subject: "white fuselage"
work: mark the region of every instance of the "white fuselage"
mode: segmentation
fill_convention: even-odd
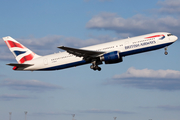
[[[163,32],[158,32],[160,33],[155,33],[143,35],[141,36],[124,39],[106,43],[82,48],[80,49],[88,50],[99,51],[103,51],[107,53],[110,52],[115,51],[119,51],[121,56],[126,56],[139,53],[145,52],[162,48],[167,46],[171,44],[177,40],[177,37],[169,33]],[[59,52],[61,53],[57,53],[40,57],[32,60],[30,61],[25,62],[25,64],[33,64],[35,65],[22,69],[25,70],[32,70],[30,71],[39,70],[55,70],[67,68],[80,65],[89,63],[90,62],[86,62],[82,57],[77,57],[74,55],[70,54],[67,52]]]

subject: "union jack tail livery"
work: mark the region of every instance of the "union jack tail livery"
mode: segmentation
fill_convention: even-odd
[[[33,60],[34,59],[38,57],[41,57],[30,50],[14,39],[12,37],[8,36],[6,37],[3,38],[3,39],[7,45],[8,47],[15,57],[18,63],[21,64],[27,61]]]

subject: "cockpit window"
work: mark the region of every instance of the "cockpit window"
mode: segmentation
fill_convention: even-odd
[[[173,34],[167,34],[167,36],[173,36]]]

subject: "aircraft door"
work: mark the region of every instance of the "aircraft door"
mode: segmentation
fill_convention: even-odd
[[[48,65],[48,61],[46,57],[44,60],[44,65]]]

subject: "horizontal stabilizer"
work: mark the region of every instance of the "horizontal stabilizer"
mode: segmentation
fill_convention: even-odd
[[[35,64],[24,64],[12,63],[8,63],[10,64],[6,64],[6,65],[19,67],[28,67],[33,65]]]

